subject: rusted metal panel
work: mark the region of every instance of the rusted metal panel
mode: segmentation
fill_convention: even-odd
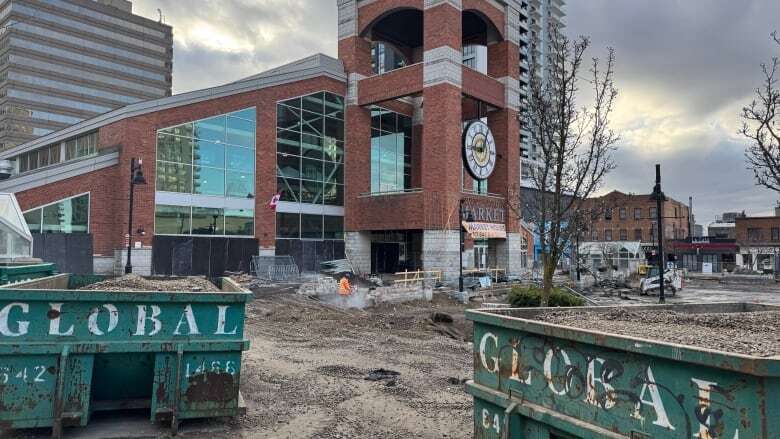
[[[149,408],[151,420],[170,422],[175,429],[180,419],[237,415],[245,412],[239,392],[242,351],[250,346],[244,335],[245,306],[252,296],[227,280],[223,293],[113,292],[35,289],[34,285],[62,285],[62,278],[54,282],[50,277],[22,286],[0,288],[0,428],[53,427],[54,436],[59,435],[63,426],[88,424],[91,412],[129,408]],[[85,279],[79,279],[74,284],[83,284]]]
[[[541,424],[545,433],[564,438],[684,438],[767,439],[780,437],[780,370],[778,358],[758,358],[557,326],[533,320],[534,311],[502,310],[467,311],[468,318],[474,321],[474,380],[466,386],[475,399],[475,437],[493,438],[516,437],[536,437],[524,429]],[[675,310],[696,312],[751,311],[771,308],[736,304],[707,306],[700,305],[678,306]]]

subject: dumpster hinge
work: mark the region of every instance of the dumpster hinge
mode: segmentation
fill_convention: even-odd
[[[67,374],[67,367],[69,355],[69,345],[64,345],[59,360],[59,370],[54,398],[54,407],[52,431],[52,437],[55,439],[61,438],[62,434],[62,425],[64,406],[64,393],[65,381]]]
[[[180,344],[177,347],[177,360],[174,389],[174,398],[172,410],[171,424],[170,428],[173,435],[178,434],[179,421],[178,417],[179,413],[181,379],[182,363],[183,362],[184,346]]]

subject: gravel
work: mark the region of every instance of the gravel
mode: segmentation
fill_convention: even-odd
[[[82,287],[81,290],[122,292],[120,291],[127,291],[144,292],[153,291],[176,292],[218,292],[219,290],[216,286],[205,278],[197,277],[171,278],[146,278],[133,274],[120,277],[110,279]]]
[[[695,314],[666,311],[651,312],[643,311],[617,310],[603,313],[566,311],[545,313],[533,319],[561,325],[647,339],[657,340],[690,346],[761,357],[771,357],[780,355],[780,312],[725,313]]]

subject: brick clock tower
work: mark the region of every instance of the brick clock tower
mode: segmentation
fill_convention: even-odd
[[[521,269],[523,242],[518,220],[508,208],[508,197],[515,196],[519,178],[519,36],[520,3],[516,0],[339,0],[339,55],[348,76],[345,171],[346,192],[345,207],[346,254],[361,273],[388,273],[409,270],[443,271],[448,280],[456,279],[461,250],[465,268],[499,268],[516,275]],[[469,230],[461,247],[460,226]]]

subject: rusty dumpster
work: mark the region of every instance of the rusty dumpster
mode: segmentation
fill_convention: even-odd
[[[658,341],[652,333],[634,337],[547,323],[538,317],[548,309],[488,309],[467,311],[467,318],[474,322],[474,377],[467,385],[467,390],[474,398],[474,438],[524,438],[543,439],[609,438],[648,439],[675,438],[780,439],[780,356],[760,357]],[[780,311],[779,306],[733,303],[721,304],[623,307],[646,312],[668,311],[708,314]],[[616,307],[579,308],[577,312],[608,312]]]
[[[175,433],[181,419],[232,416],[244,413],[245,409],[239,390],[242,354],[250,346],[244,335],[245,306],[252,296],[228,278],[220,279],[220,292],[119,292],[85,291],[72,289],[101,279],[63,274],[0,288],[0,429],[52,427],[53,436],[60,437],[63,426],[86,426],[94,412],[124,409],[149,410],[151,421],[169,423]]]

